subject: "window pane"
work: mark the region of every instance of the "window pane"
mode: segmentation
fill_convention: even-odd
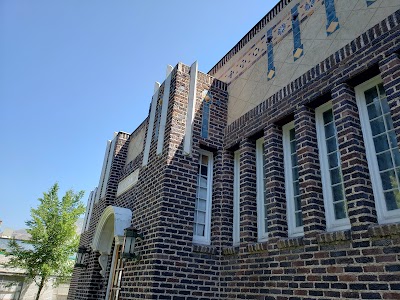
[[[390,131],[392,132],[389,132],[390,146],[391,148],[395,148],[399,147],[397,145],[397,139],[396,135],[394,131]]]
[[[204,165],[208,165],[208,156],[202,155],[202,158],[201,163]]]
[[[382,172],[381,174],[382,186],[384,190],[389,190],[394,188],[397,187],[397,182],[395,172],[392,170],[388,170],[390,171]]]
[[[400,195],[399,191],[392,191],[388,192],[384,192],[387,209],[389,211],[394,210],[400,208]]]
[[[377,110],[377,108],[373,103],[367,106],[367,107],[369,119],[373,119],[381,115],[381,112],[379,108]]]
[[[394,158],[394,162],[397,168],[398,167],[400,166],[400,155],[399,150],[396,146],[396,148],[392,149],[392,154]]]
[[[296,197],[295,198],[295,210],[297,211],[301,209],[301,200],[299,196],[298,196]]]
[[[207,189],[205,188],[199,187],[198,190],[198,198],[205,199],[207,199]]]
[[[327,140],[327,149],[328,153],[330,153],[337,150],[336,138],[334,137],[333,137]]]
[[[339,168],[335,168],[335,169],[330,170],[331,182],[331,184],[336,184],[342,182],[341,177],[340,170]]]
[[[325,126],[325,135],[326,139],[330,138],[331,137],[335,134],[335,129],[334,124],[333,122]]]
[[[303,225],[302,217],[302,213],[301,212],[297,212],[295,215],[296,219],[296,227],[299,227]]]
[[[338,166],[339,162],[338,156],[337,152],[335,152],[328,155],[329,168],[334,168]]]
[[[381,103],[383,112],[385,114],[390,113],[390,108],[386,99],[382,99]]]
[[[208,170],[207,166],[203,166],[202,164],[201,169],[201,175],[207,176],[207,170]]]
[[[384,124],[383,117],[380,117],[370,122],[371,125],[372,135],[375,136],[385,132],[386,131],[385,128]]]
[[[325,124],[329,123],[333,121],[333,114],[332,109],[330,109],[326,111],[323,114],[323,118],[324,124]]]
[[[391,158],[390,151],[387,151],[378,155],[377,156],[378,164],[380,172],[381,171],[389,169],[393,167],[392,159]]]
[[[197,202],[197,209],[201,211],[206,211],[206,200],[202,200],[200,198]]]
[[[205,226],[203,225],[197,224],[199,225],[196,225],[197,230],[196,231],[196,235],[200,236],[204,236],[204,232]]]
[[[292,154],[295,153],[296,153],[296,143],[295,142],[296,141],[290,143],[290,150]]]
[[[393,124],[393,122],[390,114],[386,114],[388,115],[385,115],[385,119],[386,125],[387,130],[392,130],[394,129]]]
[[[376,152],[378,152],[378,153],[389,149],[389,144],[387,140],[387,136],[386,134],[382,134],[373,138]]]
[[[206,216],[205,212],[202,212],[198,211],[197,214],[197,218],[196,223],[205,224],[205,216]]]
[[[295,140],[295,129],[293,129],[295,128],[291,129],[289,133],[290,135],[290,139],[291,141]]]
[[[338,185],[333,187],[332,186],[333,198],[334,202],[336,202],[344,199],[342,185]]]
[[[336,220],[343,219],[347,217],[346,214],[345,206],[345,202],[343,201],[336,203],[334,205],[335,216]]]
[[[369,104],[373,103],[373,102],[378,96],[376,87],[374,87],[366,91],[365,92],[365,96],[367,104]]]
[[[297,155],[295,154],[291,156],[292,163],[291,161],[292,165],[293,166],[297,166],[298,162],[297,159]]]
[[[199,176],[199,186],[201,187],[205,187],[206,189],[207,185],[207,178],[203,176]]]

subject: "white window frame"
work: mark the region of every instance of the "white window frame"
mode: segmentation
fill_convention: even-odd
[[[264,175],[265,177],[264,166],[264,137],[263,137],[256,140],[256,175],[257,207],[257,212],[258,238],[258,242],[263,242],[268,240],[268,231],[265,231],[265,225],[267,217],[265,213],[265,191],[264,193],[265,185],[265,180]]]
[[[330,101],[320,106],[315,110],[316,116],[316,123],[317,135],[321,173],[322,187],[326,221],[326,231],[336,231],[349,229],[351,227],[350,222],[348,217],[342,219],[336,220],[334,212],[334,207],[332,191],[331,186],[331,179],[329,171],[329,166],[325,132],[324,127],[323,113],[331,109],[332,109],[332,102]],[[342,177],[342,183],[343,193],[344,197],[345,197],[343,181]],[[335,129],[336,140],[338,140],[336,129],[336,124]],[[339,152],[339,165],[341,165],[340,154]],[[345,198],[346,208],[346,214],[347,212],[347,202]]]
[[[370,125],[364,92],[383,82],[379,75],[355,87],[356,99],[360,117],[363,137],[365,145],[368,165],[369,170],[372,183],[373,192],[378,221],[381,224],[400,222],[400,209],[389,211],[386,208],[385,200],[379,170],[374,143],[372,137],[372,133]]]
[[[237,246],[240,245],[240,151],[238,150],[234,152],[234,173],[233,196],[233,232],[232,236],[233,240],[233,246]]]
[[[211,244],[211,214],[212,204],[213,170],[213,153],[205,150],[200,150],[199,153],[200,155],[208,156],[207,184],[207,197],[206,212],[205,227],[204,231],[205,235],[203,236],[193,234],[193,243],[209,245]],[[196,194],[196,202],[197,200],[197,190],[199,186],[199,181],[197,181]],[[199,154],[199,159],[198,164],[200,164],[200,156]],[[196,176],[199,176],[198,172]],[[196,214],[196,209],[195,212]],[[194,225],[195,227],[195,222]]]
[[[283,135],[284,164],[285,180],[285,189],[287,209],[288,237],[296,237],[304,235],[304,226],[296,226],[295,217],[294,195],[293,186],[292,168],[290,146],[290,130],[294,128],[294,122],[290,122],[282,127]]]

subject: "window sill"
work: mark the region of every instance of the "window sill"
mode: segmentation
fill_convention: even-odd
[[[295,248],[302,247],[304,244],[303,236],[299,236],[301,237],[285,238],[283,238],[278,240],[277,245],[279,249],[291,248]]]
[[[370,237],[378,237],[395,236],[400,235],[400,223],[393,223],[391,224],[375,225],[371,226],[368,230]]]
[[[217,249],[216,248],[212,246],[206,245],[193,244],[193,250],[191,251],[198,253],[203,253],[213,255],[217,255],[218,253]]]
[[[239,246],[233,246],[231,247],[226,247],[222,248],[222,254],[226,256],[233,255],[237,255],[239,252]]]
[[[322,233],[317,236],[317,239],[318,243],[323,244],[337,243],[340,242],[347,241],[351,239],[350,230],[341,230],[343,231],[326,232]]]

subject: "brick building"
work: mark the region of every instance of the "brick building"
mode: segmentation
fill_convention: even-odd
[[[98,187],[90,194],[81,243],[87,250],[83,266],[75,268],[68,299],[384,299],[400,299],[400,57],[400,0],[281,0],[250,32],[207,73],[199,72],[197,62],[189,66],[179,63],[174,67],[168,67],[165,82],[156,85],[148,116],[132,134],[118,132],[108,143]],[[133,226],[144,238],[135,240],[135,258],[123,258],[125,240],[124,229]]]

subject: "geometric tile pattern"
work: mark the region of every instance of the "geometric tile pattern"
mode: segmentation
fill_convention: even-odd
[[[334,0],[325,0],[325,5],[327,21],[326,29],[327,33],[328,36],[335,32],[336,30],[340,28],[338,19],[336,15],[336,11],[334,3]]]
[[[220,78],[228,84],[234,80],[242,74],[261,58],[266,55],[268,56],[268,73],[271,79],[275,76],[273,57],[273,48],[284,38],[293,31],[293,15],[292,11],[290,11],[279,20],[273,27],[269,28],[266,35],[257,35],[253,38],[255,43],[246,51],[242,55],[238,55],[233,65],[222,73]],[[298,28],[300,33],[300,24],[313,14],[318,6],[323,5],[323,0],[302,0],[297,7],[298,16],[294,23],[299,25]],[[295,58],[297,54],[301,57],[303,53],[299,54],[301,50],[292,52]],[[268,43],[268,36],[272,38],[272,43]],[[296,37],[301,45],[300,34]]]

